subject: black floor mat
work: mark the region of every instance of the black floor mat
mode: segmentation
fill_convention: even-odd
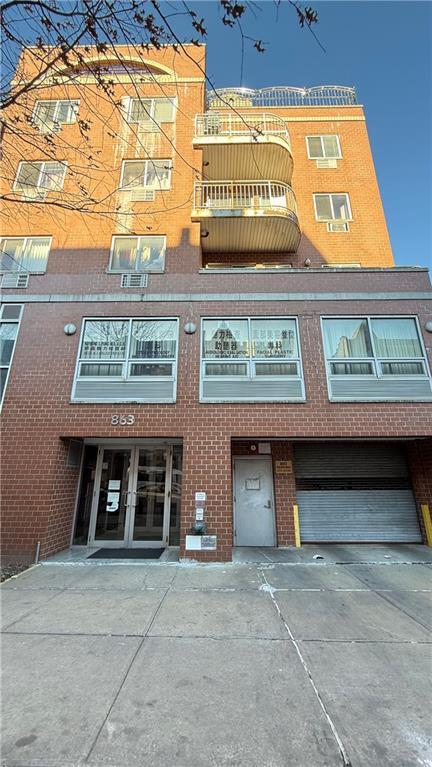
[[[101,548],[87,558],[113,559],[158,559],[165,550],[162,548],[132,548],[128,549],[124,548]]]

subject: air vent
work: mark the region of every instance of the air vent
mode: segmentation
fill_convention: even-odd
[[[10,273],[3,275],[2,281],[2,288],[19,288],[23,289],[28,287],[29,277],[27,273],[22,274]]]
[[[131,191],[131,200],[136,201],[154,201],[155,197],[155,194],[154,190],[148,189],[136,189]]]
[[[147,287],[148,281],[148,274],[143,274],[134,273],[132,274],[121,274],[121,288],[143,288]]]
[[[327,222],[327,231],[330,232],[348,232],[349,230],[349,223],[347,222]]]
[[[328,168],[337,168],[337,160],[332,158],[333,159],[317,159],[316,162],[316,167],[321,169]]]

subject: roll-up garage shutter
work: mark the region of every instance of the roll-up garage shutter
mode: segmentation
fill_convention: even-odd
[[[410,483],[404,447],[398,444],[384,443],[300,443],[295,448],[295,470],[302,542],[422,542],[415,502]]]

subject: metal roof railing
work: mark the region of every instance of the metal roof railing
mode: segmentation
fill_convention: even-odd
[[[324,85],[308,88],[302,88],[287,86],[276,86],[259,89],[235,88],[223,88],[207,93],[208,108],[221,108],[229,106],[238,107],[259,107],[263,108],[272,107],[307,106],[331,106],[335,105],[344,106],[358,104],[355,88],[346,86],[332,85]]]

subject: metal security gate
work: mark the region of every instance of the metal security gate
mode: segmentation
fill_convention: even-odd
[[[302,542],[422,542],[415,501],[410,483],[408,467],[403,446],[398,444],[370,443],[302,443],[295,446],[295,470]]]

